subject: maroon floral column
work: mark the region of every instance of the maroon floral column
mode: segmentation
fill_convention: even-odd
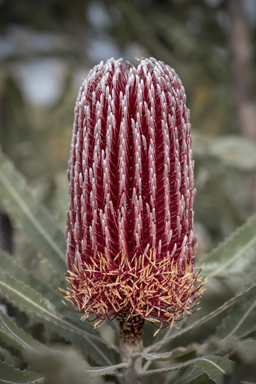
[[[92,314],[98,319],[95,325],[118,316],[121,323],[142,323],[146,319],[161,328],[165,322],[169,325],[193,311],[196,299],[200,296],[202,284],[194,270],[196,242],[193,232],[193,202],[195,196],[189,115],[189,111],[186,107],[186,95],[181,82],[175,71],[167,65],[152,58],[139,60],[136,68],[128,62],[124,65],[112,59],[93,67],[80,89],[75,109],[75,117],[68,174],[69,184],[69,208],[67,220],[67,254],[68,280],[71,286],[64,294],[83,314],[83,319]]]

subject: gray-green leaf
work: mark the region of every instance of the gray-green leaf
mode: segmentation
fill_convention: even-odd
[[[208,157],[214,158],[218,160],[225,166],[234,168],[242,171],[253,172],[256,168],[256,147],[254,142],[240,136],[236,135],[229,135],[217,137],[213,138],[202,134],[198,135],[194,131],[193,136],[193,153],[195,157],[203,157],[204,159]]]
[[[133,358],[139,357],[143,357],[145,359],[150,361],[161,360],[168,360],[176,358],[197,350],[199,345],[197,343],[193,343],[191,344],[190,344],[186,347],[176,347],[176,348],[169,352],[161,353],[147,353],[141,352],[143,353],[137,353],[133,354]]]
[[[254,215],[242,226],[207,256],[204,260],[199,260],[201,261],[197,264],[201,266],[204,261],[205,263],[202,273],[205,276],[213,276],[230,277],[235,275],[238,276],[243,276],[245,272],[249,271],[255,264],[256,246],[256,215]]]
[[[206,356],[200,357],[187,361],[183,363],[176,364],[169,367],[161,368],[147,371],[140,374],[141,377],[164,372],[168,372],[184,368],[191,366],[195,366],[201,370],[201,371],[206,373],[210,379],[214,381],[217,384],[222,384],[224,375],[232,374],[234,368],[234,364],[230,359],[219,356],[208,355]]]
[[[11,366],[6,363],[0,361],[0,383],[3,384],[14,384],[18,383],[23,384],[40,384],[44,382],[44,377],[40,374],[35,372],[27,371],[22,371]]]
[[[110,360],[104,352],[105,348],[104,344],[111,346],[112,345],[94,333],[97,333],[91,328],[90,332],[85,330],[79,323],[74,322],[70,319],[64,318],[56,312],[55,308],[52,303],[30,287],[12,277],[8,274],[0,270],[0,291],[3,296],[21,308],[29,312],[70,332],[73,332],[83,337],[84,342],[87,346],[88,351],[92,355],[111,364]],[[97,346],[98,342],[103,344],[102,346]],[[117,350],[117,347],[113,346],[111,347]]]
[[[220,325],[217,330],[216,336],[221,339],[227,339],[232,336],[244,337],[252,332],[256,329],[256,321],[255,323],[256,315],[256,296],[254,291],[250,292],[231,308],[229,312]]]
[[[13,355],[17,356],[21,356],[22,350],[23,352],[23,347],[20,345],[6,333],[0,327],[0,344],[1,348],[3,348],[7,350]]]
[[[19,222],[23,229],[37,248],[50,262],[61,276],[66,272],[65,258],[65,252],[66,246],[64,233],[59,228],[50,215],[44,208],[39,205],[31,192],[28,188],[23,177],[14,167],[11,161],[0,151],[0,189],[1,201],[9,213]]]
[[[120,363],[120,364],[109,366],[95,367],[91,367],[86,370],[86,371],[90,376],[91,377],[95,377],[102,376],[113,373],[116,369],[125,368],[129,367],[128,366],[128,363]]]
[[[32,336],[28,334],[22,329],[17,326],[10,318],[6,316],[0,311],[0,328],[2,332],[3,332],[10,337],[13,343],[17,343],[19,347],[20,346],[26,350],[29,350],[35,352],[39,350],[44,348],[46,349],[39,341],[35,340]],[[20,350],[19,348],[16,349]]]
[[[39,280],[32,274],[22,268],[16,264],[15,259],[10,255],[0,250],[0,268],[3,272],[7,272],[10,276],[24,283],[32,288],[36,291],[41,294],[51,302],[61,314],[74,319],[75,321],[78,318],[77,313],[71,310],[65,305],[62,302],[63,296],[56,287],[46,285]]]
[[[11,276],[20,281],[21,281],[35,290],[44,296],[48,299],[60,310],[65,307],[61,301],[64,297],[55,289],[57,288],[50,287],[46,285],[39,280],[32,274],[22,268],[16,264],[15,259],[10,255],[0,250],[0,268],[3,272],[7,272]]]

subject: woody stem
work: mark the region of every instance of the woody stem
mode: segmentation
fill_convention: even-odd
[[[137,360],[132,359],[132,354],[136,352],[142,352],[143,348],[143,327],[144,321],[139,318],[135,318],[128,320],[120,320],[120,351],[123,362],[129,362],[129,368],[124,369],[123,376],[123,384],[140,384],[141,382],[138,376],[138,372],[141,363],[140,358],[135,359]]]

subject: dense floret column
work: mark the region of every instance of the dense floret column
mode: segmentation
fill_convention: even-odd
[[[159,328],[169,326],[195,310],[195,302],[202,292],[199,272],[194,271],[194,262],[196,243],[193,233],[193,202],[195,197],[189,116],[184,89],[179,78],[173,69],[163,63],[152,58],[138,60],[137,68],[128,62],[124,65],[112,59],[93,67],[80,89],[75,109],[75,117],[68,174],[70,199],[67,221],[67,260],[69,288],[63,293],[82,313],[85,320],[92,313],[97,320],[95,326],[115,318],[120,320],[120,343],[123,359],[127,360],[131,352],[142,350],[142,329],[144,321],[149,321]]]

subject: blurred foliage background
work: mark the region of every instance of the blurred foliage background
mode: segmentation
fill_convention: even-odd
[[[79,87],[92,66],[111,57],[124,59],[136,63],[135,57],[154,57],[173,67],[180,76],[187,94],[187,105],[190,110],[195,164],[195,184],[197,191],[195,206],[195,231],[198,236],[198,258],[202,257],[241,224],[256,210],[256,143],[255,78],[256,0],[41,0],[0,0],[0,148],[11,158],[15,165],[26,177],[38,200],[49,209],[64,231],[68,205],[68,193],[66,172],[69,155],[73,121],[73,112]],[[34,272],[38,279],[47,282],[56,277],[48,261],[40,255],[13,220],[14,230],[14,248],[8,251],[13,252],[19,264]],[[241,286],[241,282],[211,279],[202,304],[201,316],[229,298]],[[15,316],[37,340],[44,334],[44,328],[40,322],[31,321],[16,312]],[[107,325],[99,330],[113,342],[114,334],[111,326]],[[208,333],[199,329],[191,341],[204,339]],[[152,330],[148,325],[145,329],[147,344],[152,341]],[[0,358],[15,363],[0,351]],[[44,337],[52,342],[54,337],[47,333]],[[1,224],[0,220],[0,247],[4,248],[1,238]],[[216,325],[213,321],[209,328],[214,329]]]
[[[68,203],[66,171],[71,138],[75,102],[82,78],[86,78],[89,69],[100,61],[120,57],[135,63],[134,57],[154,57],[173,67],[180,76],[187,93],[187,104],[191,114],[195,167],[195,182],[197,190],[195,209],[196,232],[199,238],[198,258],[202,256],[243,222],[256,208],[256,126],[254,90],[255,85],[256,0],[71,0],[0,0],[0,141],[2,149],[14,162],[17,168],[25,175],[38,198],[54,215],[64,230]],[[32,247],[16,227],[15,234],[15,253],[24,255],[21,262],[27,266],[35,267]]]

